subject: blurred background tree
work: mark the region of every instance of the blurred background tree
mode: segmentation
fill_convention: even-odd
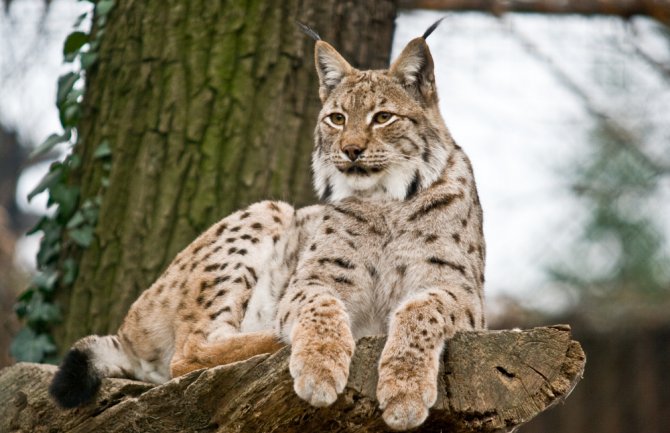
[[[590,141],[592,149],[575,166],[573,186],[576,195],[584,201],[584,207],[590,210],[579,240],[572,248],[571,262],[564,262],[548,270],[556,281],[579,291],[584,302],[618,304],[655,304],[668,298],[670,294],[670,258],[666,252],[667,239],[654,214],[655,203],[660,182],[669,172],[630,147],[640,145],[624,141],[628,138],[613,133],[612,129],[601,123],[594,129]]]

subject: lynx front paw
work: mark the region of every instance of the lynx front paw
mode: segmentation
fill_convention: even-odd
[[[294,389],[298,396],[312,405],[318,407],[323,407],[332,404],[343,390],[347,382],[349,373],[349,366],[354,347],[353,338],[347,328],[347,332],[336,337],[319,335],[314,332],[307,336],[305,332],[293,341],[289,367],[291,375],[294,379]]]
[[[387,425],[395,430],[407,430],[418,426],[424,422],[428,415],[430,407],[434,404],[437,397],[437,382],[436,373],[430,368],[421,367],[415,363],[405,362],[393,358],[385,360],[383,356],[379,373],[379,380],[377,388],[377,397],[380,407],[383,411],[383,418]]]

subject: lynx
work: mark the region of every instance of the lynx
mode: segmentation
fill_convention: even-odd
[[[351,66],[332,46],[316,37],[315,60],[322,108],[318,118],[312,161],[315,188],[324,203],[296,210],[284,202],[268,201],[254,204],[227,217],[203,233],[174,259],[163,274],[133,305],[115,336],[88,336],[76,342],[66,356],[50,387],[51,394],[64,409],[84,404],[94,398],[103,377],[124,377],[159,383],[194,370],[238,361],[290,345],[290,371],[297,396],[318,407],[332,404],[345,387],[356,340],[365,335],[388,334],[378,367],[377,397],[385,421],[392,429],[410,429],[423,423],[436,399],[439,358],[444,344],[457,331],[485,328],[483,292],[485,247],[482,231],[482,213],[469,160],[452,138],[439,112],[433,62],[426,40],[437,23],[421,37],[411,40],[388,70],[358,70]]]

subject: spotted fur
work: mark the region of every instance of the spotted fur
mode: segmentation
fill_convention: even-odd
[[[160,278],[131,307],[116,336],[90,336],[76,342],[52,383],[51,393],[63,407],[78,406],[93,397],[102,377],[129,377],[159,383],[193,370],[232,362],[291,344],[290,370],[296,393],[315,407],[333,403],[346,384],[356,339],[366,335],[389,334],[379,362],[378,398],[385,422],[394,429],[409,429],[422,423],[436,399],[439,358],[445,341],[457,331],[485,328],[483,292],[485,246],[482,233],[482,214],[470,164],[463,150],[454,143],[439,112],[432,59],[424,36],[411,41],[388,70],[360,71],[348,64],[331,45],[318,39],[314,55],[320,82],[319,94],[323,104],[315,132],[315,146],[312,159],[315,189],[326,203],[297,210],[282,202],[264,201],[228,216],[201,235],[174,259]]]

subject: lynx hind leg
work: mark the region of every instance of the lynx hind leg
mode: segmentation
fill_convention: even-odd
[[[183,298],[177,307],[176,345],[170,368],[173,377],[194,370],[239,361],[261,353],[274,352],[283,346],[273,334],[270,320],[266,331],[241,333],[241,325],[253,293],[266,272],[277,244],[293,223],[295,212],[291,206],[283,202],[264,201],[232,214],[210,228],[177,257],[168,271],[184,279],[180,284]]]

